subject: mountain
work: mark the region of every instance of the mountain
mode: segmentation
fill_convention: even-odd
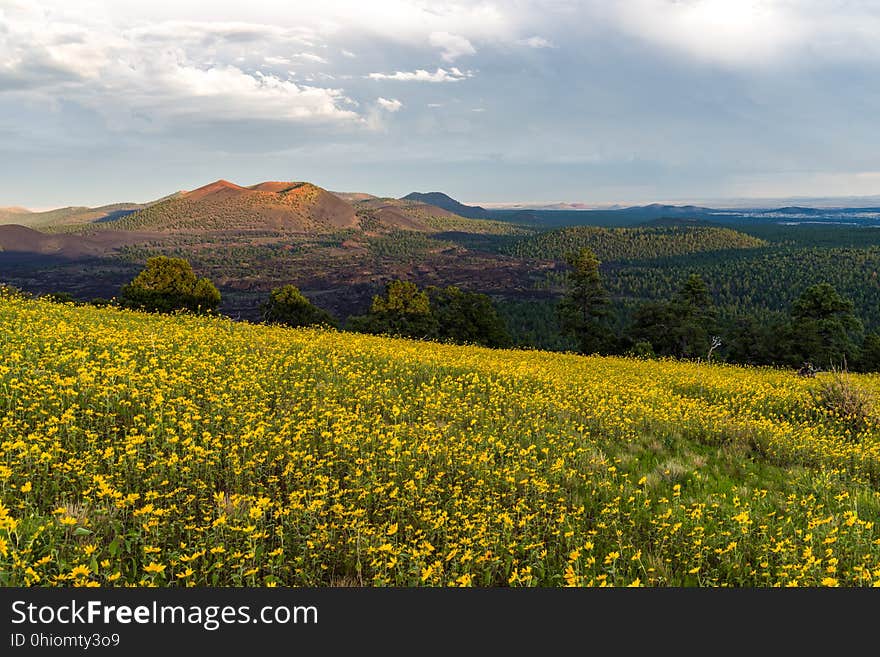
[[[330,232],[341,229],[358,227],[358,219],[354,208],[351,204],[322,188],[307,182],[269,181],[246,187],[221,179],[190,191],[183,192],[143,209],[113,223],[113,228],[167,231],[260,230],[291,232]]]
[[[441,192],[431,192],[425,193],[413,192],[401,198],[403,200],[417,201],[438,207],[449,211],[463,217],[480,219],[491,218],[491,213],[484,208],[477,206],[469,206],[463,204]]]
[[[634,206],[616,210],[614,212],[638,215],[646,217],[649,216],[657,218],[676,215],[702,215],[714,213],[714,209],[690,205],[680,205],[680,206],[655,203],[643,206]]]
[[[12,224],[23,225],[35,228],[46,228],[52,226],[72,225],[108,222],[115,220],[144,208],[147,204],[125,203],[117,203],[93,208],[81,206],[73,206],[38,212],[34,212],[21,208],[0,208],[0,224]]]

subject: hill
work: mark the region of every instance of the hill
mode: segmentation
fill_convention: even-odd
[[[63,257],[74,258],[99,254],[105,250],[103,246],[96,242],[77,235],[55,234],[46,234],[21,225],[0,225],[0,252],[7,253],[26,253],[44,255],[55,255]]]
[[[781,370],[461,347],[316,330],[294,330],[189,316],[159,316],[19,299],[0,297],[0,340],[5,352],[0,374],[0,420],[7,429],[0,445],[0,539],[0,584],[5,585],[365,585],[563,586],[568,585],[730,586],[860,586],[880,583],[880,443],[876,418],[856,435],[845,419],[818,407],[813,393],[831,374],[809,380]],[[848,384],[880,395],[880,378],[852,375]]]
[[[343,200],[352,203],[357,201],[361,201],[373,199],[378,199],[379,197],[371,194],[359,192],[338,192],[332,191],[331,193]]]
[[[431,192],[425,193],[413,192],[400,199],[420,202],[435,206],[449,211],[463,217],[481,219],[492,218],[490,212],[479,206],[470,206],[462,204],[456,200],[441,192]]]
[[[521,227],[509,222],[467,218],[440,207],[419,201],[372,197],[354,202],[357,213],[361,218],[361,226],[367,230],[387,228],[422,232],[447,232],[451,231],[483,235],[504,235],[528,232]]]
[[[222,179],[193,190],[183,192],[169,199],[159,202],[112,223],[108,227],[127,230],[151,230],[169,232],[193,232],[241,230],[284,232],[328,232],[357,226],[357,216],[352,205],[318,186],[305,182],[263,182],[246,188]]]
[[[39,212],[33,212],[19,208],[0,208],[0,224],[13,224],[22,225],[37,229],[49,229],[113,221],[144,208],[147,204],[123,203],[117,203],[94,208],[74,206]]]
[[[585,247],[591,248],[601,261],[611,261],[658,258],[686,254],[734,249],[745,249],[766,246],[767,242],[753,236],[726,228],[689,225],[664,226],[640,228],[608,228],[589,226],[568,227],[525,237],[506,246],[503,251],[515,256],[549,260],[563,260],[570,253]]]
[[[646,227],[708,227],[723,228],[723,225],[701,218],[677,217],[667,217],[665,216],[647,221],[642,225]]]

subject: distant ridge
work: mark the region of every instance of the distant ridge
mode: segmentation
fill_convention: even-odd
[[[481,219],[489,218],[492,216],[490,212],[479,206],[469,206],[463,204],[444,193],[440,192],[431,192],[425,193],[413,192],[401,198],[401,200],[405,200],[416,201],[441,208],[463,217]]]
[[[145,207],[145,204],[125,203],[117,203],[94,208],[75,206],[66,207],[45,211],[36,212],[21,208],[0,208],[0,225],[9,224],[23,225],[33,228],[40,229],[55,226],[66,226],[84,224],[108,222]]]

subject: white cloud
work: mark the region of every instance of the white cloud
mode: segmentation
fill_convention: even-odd
[[[371,73],[367,76],[371,79],[378,80],[416,81],[427,82],[453,82],[463,80],[474,76],[471,71],[463,72],[455,66],[449,69],[439,68],[433,73],[423,69],[408,72],[400,71],[391,74],[381,73]]]
[[[357,56],[356,54],[346,49],[342,49],[341,52],[342,55],[348,58],[356,58]]]
[[[130,113],[145,113],[159,123],[176,118],[189,118],[215,120],[235,120],[240,119],[303,122],[356,122],[360,119],[356,112],[341,108],[347,100],[342,90],[303,85],[271,75],[259,73],[251,74],[231,65],[206,68],[185,64],[158,67],[145,78],[133,72],[128,78],[123,70],[117,72],[102,94],[79,99],[100,112],[105,97],[125,98],[122,107],[128,106]],[[118,106],[113,109],[114,122],[124,121]]]
[[[517,44],[537,49],[550,48],[556,47],[552,42],[543,37],[535,35],[528,38],[517,40]]]
[[[362,122],[362,117],[343,106],[350,102],[342,89],[300,84],[276,75],[266,75],[256,70],[265,63],[285,66],[296,60],[326,64],[323,58],[310,52],[278,53],[303,40],[291,31],[273,26],[230,22],[208,23],[176,21],[122,29],[99,18],[70,22],[62,16],[18,4],[0,16],[0,93],[17,94],[21,99],[50,106],[66,99],[104,115],[116,130],[136,126],[155,128],[185,117],[201,120],[228,119],[339,123]],[[258,46],[270,49],[261,53]]]
[[[403,107],[403,103],[396,99],[387,99],[383,97],[379,97],[377,100],[378,105],[387,111],[393,113],[399,111]]]
[[[440,48],[442,49],[441,56],[444,61],[451,62],[462,56],[471,55],[475,54],[476,50],[469,40],[459,35],[443,31],[432,32],[429,36],[429,42],[431,46]]]
[[[803,12],[799,12],[797,3],[775,0],[691,0],[687,2],[676,2],[669,0],[633,0],[627,3],[617,3],[611,15],[626,32],[688,55],[729,64],[764,64],[792,52],[792,48],[802,43],[808,31]]]
[[[304,52],[291,55],[291,58],[304,60],[315,63],[327,64],[328,62],[326,59],[320,56],[313,53]]]

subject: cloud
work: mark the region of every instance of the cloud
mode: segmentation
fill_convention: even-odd
[[[378,105],[387,111],[393,113],[399,111],[403,107],[403,103],[396,99],[387,99],[383,97],[379,97],[377,100]]]
[[[626,3],[615,3],[613,12],[604,12],[629,34],[690,56],[712,60],[727,64],[766,64],[792,53],[793,48],[802,44],[809,31],[806,18],[811,12],[802,5],[799,12],[797,4],[778,0],[691,0],[684,2],[669,0],[632,0]]]
[[[441,56],[444,61],[451,62],[462,56],[471,55],[475,54],[476,50],[469,40],[459,35],[443,31],[433,32],[429,35],[429,42],[431,46],[442,48]]]
[[[113,129],[139,128],[158,129],[174,120],[256,120],[350,124],[364,121],[360,115],[344,106],[353,104],[342,89],[298,84],[290,79],[257,71],[263,64],[288,65],[294,60],[326,64],[326,59],[309,52],[278,53],[303,40],[302,35],[276,26],[230,22],[206,23],[175,21],[121,29],[100,20],[71,22],[58,15],[15,4],[14,11],[1,15],[4,39],[0,39],[0,95],[16,94],[20,100],[50,106],[69,101],[103,115]],[[269,47],[269,52],[254,51],[258,46]]]
[[[348,58],[356,58],[357,56],[356,54],[346,49],[343,49],[340,51],[342,55]]]
[[[526,46],[534,49],[553,48],[555,47],[553,43],[543,37],[535,35],[528,38],[517,40],[517,44]]]
[[[320,56],[313,53],[304,52],[298,53],[290,56],[293,59],[299,59],[304,60],[315,63],[327,64],[328,62],[326,59]]]
[[[249,45],[264,43],[268,41],[286,41],[308,46],[313,45],[316,34],[314,30],[301,26],[290,28],[278,25],[241,21],[197,21],[165,20],[151,22],[130,27],[124,30],[125,36],[139,42],[150,43],[164,42],[169,43],[207,46],[223,44],[228,45],[234,44]]]
[[[425,82],[453,82],[462,80],[473,77],[473,73],[470,71],[463,72],[455,66],[449,69],[439,68],[433,73],[423,69],[408,72],[400,71],[391,74],[381,73],[370,73],[367,77],[371,79],[378,80],[416,81]]]
[[[148,109],[161,116],[201,115],[207,110],[212,119],[236,119],[241,118],[289,121],[352,121],[358,118],[356,113],[339,107],[346,99],[342,90],[300,85],[273,75],[249,74],[233,66],[216,67],[205,69],[192,66],[182,65],[157,73],[153,80],[158,85],[151,90],[139,88],[134,84],[128,86],[128,90],[135,93],[132,104],[135,108]]]

